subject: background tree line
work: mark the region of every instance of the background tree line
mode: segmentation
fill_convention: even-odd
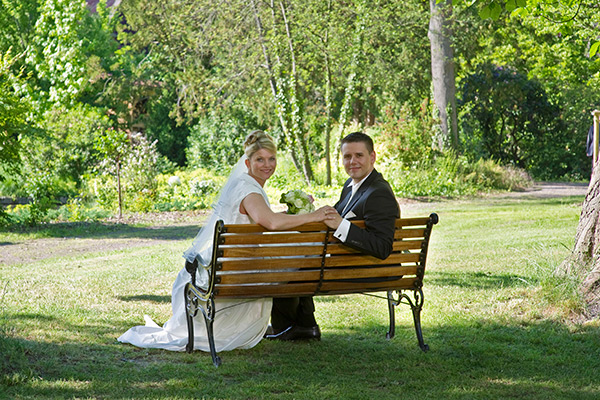
[[[591,110],[596,109],[600,62],[597,55],[598,4],[591,0],[554,5],[537,1],[459,1],[391,0],[314,1],[280,0],[248,1],[168,0],[161,2],[124,0],[117,4],[101,2],[95,6],[62,0],[0,1],[0,107],[0,194],[33,198],[31,219],[39,219],[61,195],[78,202],[87,197],[104,205],[116,204],[115,181],[120,181],[126,195],[124,207],[137,210],[208,206],[210,200],[199,200],[219,185],[196,170],[225,171],[240,155],[242,139],[251,129],[266,129],[274,135],[302,180],[314,186],[337,184],[337,147],[339,139],[350,130],[364,129],[376,137],[380,163],[399,195],[460,195],[459,179],[476,189],[486,185],[496,167],[519,167],[537,179],[586,179],[591,171],[584,151]],[[178,171],[195,200],[181,194],[180,184],[166,179]],[[291,185],[292,180],[280,182],[282,187]]]

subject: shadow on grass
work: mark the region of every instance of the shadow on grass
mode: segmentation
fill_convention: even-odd
[[[175,225],[158,226],[140,226],[127,224],[98,222],[77,222],[75,223],[55,223],[43,225],[26,229],[21,228],[7,229],[0,229],[0,232],[14,232],[35,234],[36,236],[48,238],[96,238],[100,239],[105,238],[133,238],[167,240],[176,240],[180,239],[193,238],[198,232],[200,225],[183,225],[179,224]],[[8,245],[13,243],[5,242]]]
[[[385,340],[386,327],[382,325],[350,326],[340,329],[324,327],[322,340],[309,342],[281,342],[263,341],[254,348],[220,353],[224,363],[218,369],[213,366],[209,354],[201,352],[191,354],[143,349],[108,341],[102,344],[64,343],[49,343],[6,337],[0,338],[4,348],[23,350],[16,363],[24,372],[3,369],[3,373],[33,377],[23,380],[3,379],[4,391],[9,398],[299,398],[305,399],[440,398],[594,399],[600,397],[600,384],[596,378],[600,364],[600,328],[586,326],[573,333],[567,326],[551,322],[505,325],[483,321],[470,321],[446,326],[424,327],[425,338],[431,349],[427,354],[418,348],[412,324],[404,323],[398,326],[396,338]],[[91,337],[108,334],[115,328],[94,326],[69,326],[65,329],[82,329]],[[26,375],[29,368],[34,373]]]
[[[539,283],[530,277],[525,278],[514,274],[493,274],[482,272],[441,272],[433,271],[426,273],[425,281],[427,285],[446,286],[456,286],[465,288],[486,289],[493,289],[513,287],[527,287]]]
[[[148,295],[138,295],[134,296],[120,296],[116,298],[123,301],[145,301],[157,303],[170,303],[171,301],[171,296]]]

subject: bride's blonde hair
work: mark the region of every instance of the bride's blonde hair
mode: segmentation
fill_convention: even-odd
[[[277,148],[273,138],[268,134],[260,130],[256,130],[249,134],[246,138],[244,144],[245,154],[249,160],[252,155],[262,148],[267,149],[273,153],[277,153]]]

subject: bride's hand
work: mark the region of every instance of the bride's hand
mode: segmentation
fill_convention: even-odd
[[[335,219],[336,215],[338,215],[337,212],[334,207],[328,206],[324,206],[311,213],[313,214],[315,218],[315,222],[321,222],[329,220]]]

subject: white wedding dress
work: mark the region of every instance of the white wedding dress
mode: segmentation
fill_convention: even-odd
[[[263,338],[269,322],[273,299],[215,299],[216,314],[213,327],[216,352],[231,350],[238,348],[245,349],[253,347]],[[198,234],[191,248],[184,253],[184,257],[190,261],[197,257],[199,264],[208,265],[215,222],[220,218],[227,224],[253,223],[249,217],[239,212],[240,202],[251,193],[260,193],[269,205],[268,197],[257,181],[246,173],[243,157],[237,165],[223,189],[212,215]],[[144,348],[158,348],[175,351],[184,351],[188,340],[188,334],[183,292],[185,284],[190,282],[190,275],[184,267],[177,276],[172,289],[172,309],[173,315],[161,328],[148,316],[144,316],[147,325],[133,327],[119,337],[118,341]],[[206,325],[200,310],[194,320],[194,349],[210,352],[206,330]],[[195,284],[202,287],[207,281],[207,272],[199,266]]]

